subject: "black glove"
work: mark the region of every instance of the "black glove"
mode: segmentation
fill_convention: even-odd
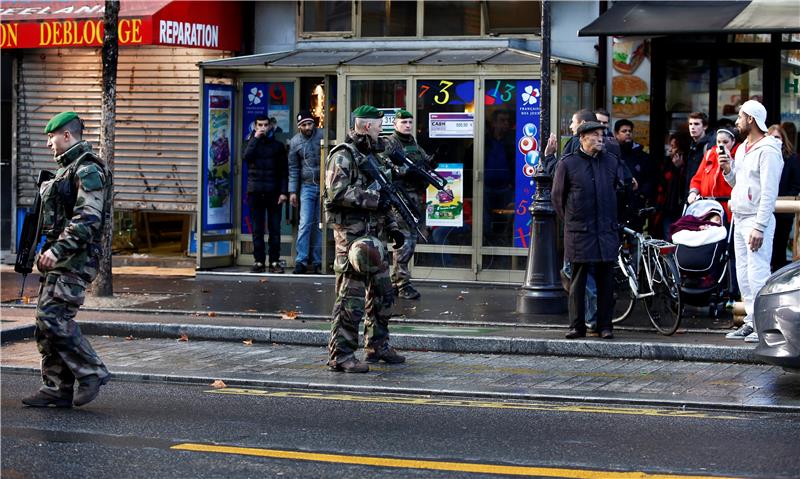
[[[403,234],[400,230],[390,230],[388,234],[391,239],[394,243],[393,249],[398,249],[402,247],[405,242],[405,238]]]
[[[379,211],[383,211],[388,212],[391,207],[391,202],[388,194],[385,190],[381,190],[377,209]]]

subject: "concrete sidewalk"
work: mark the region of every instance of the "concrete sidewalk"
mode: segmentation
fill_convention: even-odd
[[[658,359],[736,362],[754,362],[753,345],[724,339],[724,333],[733,325],[730,316],[715,320],[703,317],[686,318],[678,334],[668,337],[655,333],[641,306],[636,307],[632,316],[616,327],[614,340],[587,339],[567,341],[563,338],[567,322],[566,315],[522,315],[515,312],[517,287],[509,285],[417,281],[422,301],[398,301],[393,310],[392,331],[394,344],[403,349],[454,352],[506,353],[590,357]],[[327,342],[330,312],[334,299],[333,276],[301,275],[254,275],[246,273],[200,273],[195,277],[176,276],[114,275],[115,298],[88,298],[78,317],[86,333],[119,336],[178,338],[182,333],[198,339],[241,341],[248,338],[279,343],[320,346]],[[32,335],[32,305],[17,304],[19,276],[4,270],[1,274],[3,297],[8,298],[0,310],[3,342]],[[38,277],[32,274],[24,295],[35,299]]]

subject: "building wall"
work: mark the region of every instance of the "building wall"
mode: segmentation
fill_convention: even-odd
[[[254,54],[266,53],[292,50],[296,48],[297,32],[297,2],[287,1],[260,1],[255,4],[254,41]]]
[[[593,1],[556,1],[551,3],[552,25],[551,35],[552,39],[551,47],[553,56],[583,61],[598,64],[598,53],[595,47],[598,41],[598,37],[578,37],[577,31],[597,18],[599,13],[598,1]]]

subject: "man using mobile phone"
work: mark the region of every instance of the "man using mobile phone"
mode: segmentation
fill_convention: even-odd
[[[783,164],[780,142],[767,135],[766,110],[762,104],[754,100],[749,100],[741,106],[736,125],[742,135],[746,135],[746,140],[736,153],[732,163],[727,155],[718,159],[726,181],[732,186],[730,206],[735,224],[734,239],[737,278],[746,313],[745,322],[739,329],[725,335],[729,339],[743,339],[747,342],[758,342],[758,333],[754,330],[753,313],[754,296],[765,283],[770,274],[770,265],[775,224],[774,211]]]

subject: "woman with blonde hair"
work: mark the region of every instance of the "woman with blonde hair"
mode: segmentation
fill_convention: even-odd
[[[800,192],[800,161],[786,132],[780,125],[775,124],[769,127],[767,134],[779,140],[782,144],[781,150],[784,164],[779,185],[778,196],[797,196]],[[788,264],[786,252],[794,215],[790,213],[775,213],[776,223],[771,262],[771,268],[773,272]],[[795,241],[799,232],[795,231]]]

